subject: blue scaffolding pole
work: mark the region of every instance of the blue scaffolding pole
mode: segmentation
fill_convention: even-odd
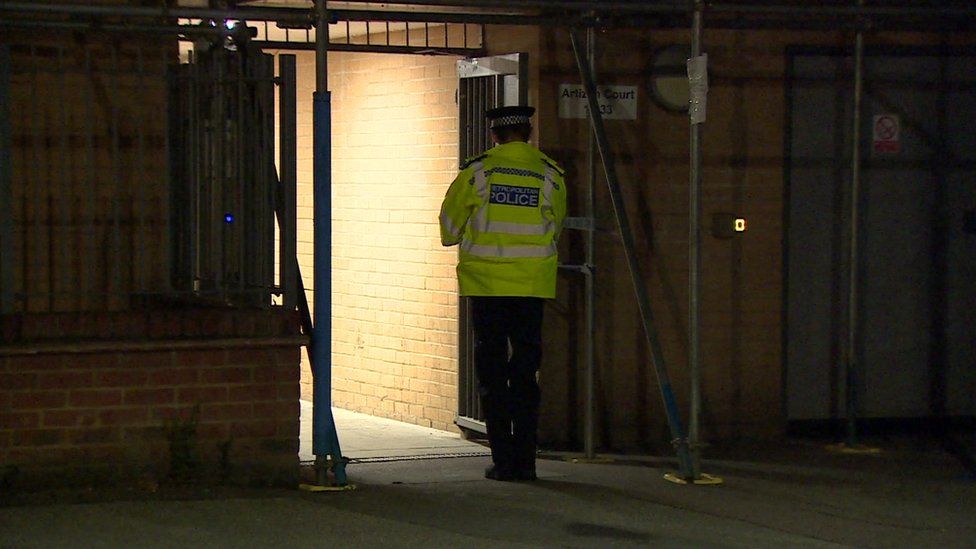
[[[318,485],[328,485],[328,471],[333,472],[335,485],[343,486],[347,484],[345,465],[331,408],[331,311],[331,260],[332,250],[331,227],[332,208],[331,197],[331,95],[328,89],[327,62],[328,21],[325,0],[316,0],[316,90],[313,97],[313,135],[314,265],[314,321],[312,337],[313,401],[313,449]]]

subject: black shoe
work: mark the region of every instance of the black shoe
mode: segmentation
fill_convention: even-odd
[[[515,470],[514,475],[515,480],[522,481],[533,481],[537,480],[536,470],[532,469],[527,469],[523,470]]]
[[[506,469],[500,468],[497,465],[493,465],[485,469],[485,478],[493,480],[504,481],[510,481],[515,479],[514,473]]]

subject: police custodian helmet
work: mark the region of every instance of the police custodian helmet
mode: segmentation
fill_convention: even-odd
[[[522,124],[530,124],[530,120],[535,111],[535,107],[523,106],[504,106],[488,110],[485,114],[486,118],[489,121],[491,129]]]

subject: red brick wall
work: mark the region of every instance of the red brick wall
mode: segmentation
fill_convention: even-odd
[[[137,476],[160,480],[169,476],[174,465],[184,481],[219,478],[242,482],[258,478],[279,484],[297,479],[299,418],[299,343],[294,316],[276,311],[258,312],[176,310],[147,313],[106,314],[97,317],[65,314],[2,318],[4,346],[0,347],[0,472],[8,473],[16,468],[21,478],[41,479],[58,485]],[[195,435],[180,438],[171,430],[179,424],[195,426]],[[171,460],[171,444],[185,442],[191,452]],[[86,326],[89,337],[80,337]]]

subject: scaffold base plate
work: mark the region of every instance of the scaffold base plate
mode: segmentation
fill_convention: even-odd
[[[701,474],[699,478],[689,480],[681,477],[675,473],[666,473],[664,476],[665,480],[678,484],[712,485],[721,484],[725,482],[722,478],[704,473]]]
[[[343,486],[327,486],[303,483],[299,485],[299,489],[303,491],[314,492],[330,492],[351,491],[356,489],[356,486],[352,484],[348,484]]]

